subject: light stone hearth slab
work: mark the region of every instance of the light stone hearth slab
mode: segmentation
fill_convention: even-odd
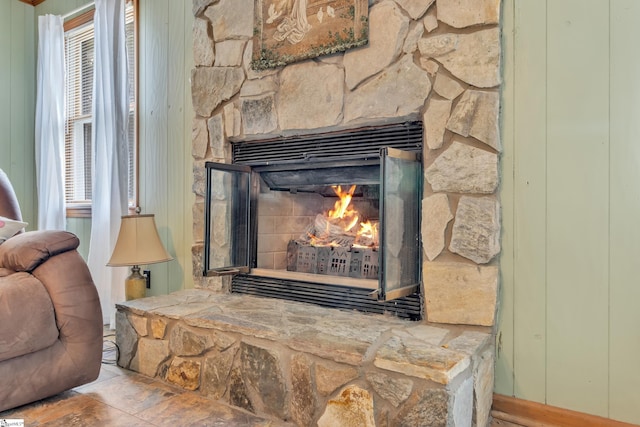
[[[374,362],[375,366],[388,370],[403,373],[407,375],[431,380],[443,384],[447,384],[470,365],[470,355],[439,346],[434,346],[416,339],[404,338],[395,336],[388,340],[377,352]]]
[[[246,409],[252,412],[281,419],[293,419],[301,426],[344,419],[357,412],[368,420],[387,419],[398,425],[425,425],[433,420],[449,425],[462,419],[471,423],[472,412],[482,420],[488,419],[491,402],[491,362],[493,353],[491,328],[435,324],[405,320],[385,315],[375,315],[325,308],[308,304],[236,294],[221,294],[200,289],[124,302],[117,305],[116,339],[120,349],[119,365]],[[345,395],[372,396],[353,406],[344,413],[336,410]],[[164,327],[156,332],[159,321]],[[147,330],[155,330],[151,337]]]

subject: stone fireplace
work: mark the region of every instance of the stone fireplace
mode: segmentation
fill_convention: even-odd
[[[280,136],[301,135],[421,119],[424,126],[423,150],[424,192],[422,204],[421,239],[424,255],[422,290],[427,321],[490,326],[494,323],[498,274],[495,257],[499,252],[498,158],[501,148],[498,125],[499,108],[500,58],[499,0],[467,1],[375,1],[370,7],[370,41],[368,46],[275,69],[257,72],[250,68],[252,46],[253,16],[228,11],[237,3],[207,1],[195,2],[194,49],[196,67],[192,74],[193,101],[197,116],[193,126],[194,190],[199,198],[194,208],[195,239],[202,243],[204,223],[205,161],[231,162],[231,141],[248,141]],[[207,278],[196,274],[197,287],[223,291],[229,284],[224,278]],[[202,245],[194,246],[194,272],[202,271]],[[253,10],[253,0],[244,0],[242,10]]]
[[[193,263],[196,289],[119,305],[117,325],[122,365],[264,415],[299,425],[346,425],[347,420],[359,420],[356,425],[488,425],[493,383],[493,329],[496,315],[500,243],[498,188],[500,83],[500,0],[370,0],[368,46],[268,70],[251,70],[254,0],[193,0],[195,68],[191,77],[193,103],[196,114],[193,125],[194,187],[195,194]],[[231,293],[231,276],[207,277],[204,273],[206,162],[232,163],[232,143],[302,136],[416,121],[422,123],[422,195],[419,225],[421,276],[417,294],[422,320],[413,323],[387,315],[364,314],[275,299]],[[282,256],[263,251],[254,268],[284,263]],[[277,223],[279,213],[260,221]]]

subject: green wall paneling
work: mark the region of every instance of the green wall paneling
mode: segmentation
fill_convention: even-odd
[[[502,158],[503,178],[501,190],[503,217],[502,288],[498,331],[501,351],[496,364],[496,392],[632,423],[640,423],[640,368],[636,362],[640,347],[640,310],[636,309],[640,294],[633,264],[640,254],[640,229],[634,224],[640,213],[640,145],[635,140],[640,130],[640,55],[636,54],[635,42],[640,36],[640,3],[634,0],[563,0],[559,1],[509,0],[503,1],[504,73],[502,127],[505,148]]]

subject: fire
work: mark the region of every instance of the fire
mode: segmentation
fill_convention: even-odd
[[[333,208],[326,213],[317,215],[315,223],[307,233],[306,239],[308,243],[314,246],[322,246],[347,247],[352,246],[364,248],[378,246],[378,223],[369,221],[363,222],[360,221],[361,214],[351,206],[352,199],[356,189],[356,185],[352,185],[348,190],[343,190],[342,186],[331,186],[338,198]]]
[[[373,247],[377,247],[379,242],[378,227],[378,222],[367,221],[360,223],[360,228],[358,232],[353,246],[362,248]]]
[[[355,217],[355,219],[350,225],[351,228],[357,224],[358,218],[357,212],[350,206],[351,201],[357,185],[352,185],[348,191],[343,191],[341,186],[332,186],[332,188],[339,199],[335,204],[333,209],[328,212],[328,217],[335,219],[347,219]]]

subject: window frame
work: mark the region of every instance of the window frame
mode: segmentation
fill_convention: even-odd
[[[139,41],[138,0],[127,0],[127,3],[132,3],[134,8],[133,13],[134,51],[133,55],[134,59],[133,82],[133,101],[134,107],[133,122],[134,128],[133,132],[134,138],[134,153],[133,166],[134,190],[133,202],[129,204],[128,210],[130,214],[135,213],[139,202],[139,111],[138,95],[139,85]],[[63,24],[63,29],[65,33],[80,27],[93,22],[95,11],[95,6],[91,6],[89,10],[67,20]],[[66,203],[66,218],[92,218],[92,201],[78,203]]]

